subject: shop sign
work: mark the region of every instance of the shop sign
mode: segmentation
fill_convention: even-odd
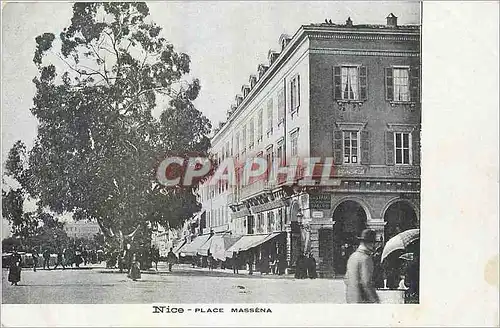
[[[324,217],[324,213],[321,211],[312,211],[312,218],[322,218]]]
[[[309,197],[309,202],[310,208],[315,209],[319,209],[323,210],[331,209],[331,198],[330,194],[326,193],[322,193],[324,194],[311,194]]]

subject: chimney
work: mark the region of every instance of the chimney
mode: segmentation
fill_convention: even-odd
[[[390,13],[387,17],[387,26],[390,27],[397,27],[397,17],[392,13]]]
[[[350,17],[348,17],[348,19],[346,21],[346,26],[348,27],[352,27],[353,25],[353,23]]]

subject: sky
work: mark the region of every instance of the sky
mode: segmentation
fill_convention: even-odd
[[[268,63],[267,56],[269,49],[279,50],[278,43],[279,36],[284,33],[292,35],[304,24],[319,23],[329,18],[335,23],[343,23],[350,16],[354,24],[385,24],[387,14],[394,13],[398,18],[398,24],[420,24],[420,2],[397,2],[393,1],[353,2],[321,1],[315,2],[289,1],[248,1],[242,2],[220,1],[190,1],[148,2],[152,20],[163,28],[162,35],[173,44],[177,51],[187,53],[191,59],[191,76],[200,78],[202,89],[195,104],[211,121],[214,126],[225,119],[226,112],[234,101],[235,95],[241,93],[241,86],[248,83],[249,74],[255,74],[259,63]],[[30,149],[36,135],[37,123],[30,111],[35,90],[32,80],[38,71],[32,61],[35,44],[35,37],[45,32],[59,33],[63,28],[69,25],[72,11],[72,2],[32,2],[28,3],[3,3],[2,14],[2,166],[9,149],[16,140],[22,140]]]

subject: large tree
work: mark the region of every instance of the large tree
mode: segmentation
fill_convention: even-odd
[[[155,223],[175,227],[199,209],[193,186],[166,188],[155,181],[157,164],[168,154],[180,155],[193,152],[205,156],[209,146],[210,122],[192,105],[200,89],[200,82],[196,78],[189,82],[184,79],[190,70],[190,58],[185,54],[176,52],[172,44],[162,37],[161,28],[149,19],[149,9],[145,3],[129,2],[92,3],[80,2],[74,4],[71,24],[57,36],[52,33],[44,33],[36,38],[36,48],[33,60],[40,72],[35,78],[36,92],[32,112],[39,121],[37,139],[29,154],[28,181],[26,185],[31,195],[38,198],[41,206],[47,206],[56,213],[73,212],[76,219],[96,220],[107,236],[128,235],[138,227],[141,233],[147,234],[147,227]]]

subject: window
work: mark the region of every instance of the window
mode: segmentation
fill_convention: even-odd
[[[348,163],[357,164],[359,156],[358,151],[359,153],[358,131],[343,131],[344,158],[343,162]]]
[[[394,68],[393,71],[394,96],[394,101],[410,101],[409,86],[409,69],[403,68]]]
[[[283,151],[283,144],[278,143],[277,151],[276,156],[278,158],[278,162],[281,166],[283,164],[282,161],[284,156]]]
[[[284,89],[281,89],[278,93],[278,125],[282,123],[284,119],[285,115],[285,94]]]
[[[235,142],[235,151],[234,151],[237,157],[238,157],[240,151],[239,147],[239,143],[240,137],[239,133],[236,133]]]
[[[271,144],[266,150],[266,155],[267,171],[266,173],[268,182],[271,178],[272,172],[271,168],[271,164],[273,161],[274,157],[273,152],[273,148]]]
[[[392,67],[390,68],[386,68],[386,99],[390,101],[399,102],[416,102],[419,98],[419,72],[418,67]]]
[[[290,111],[293,113],[297,111],[299,106],[300,106],[300,77],[301,76],[297,75],[290,82]]]
[[[257,142],[258,144],[261,140],[262,142],[263,134],[263,109],[260,109],[259,114],[258,112],[257,129]]]
[[[242,129],[242,139],[241,143],[242,147],[242,154],[246,151],[246,147],[247,143],[246,144],[247,140],[246,142],[247,137],[246,132],[247,132],[246,129],[246,125],[244,125]]]
[[[353,65],[349,66],[338,66],[334,67],[334,93],[335,99],[348,101],[363,100],[367,99],[367,70],[365,66],[355,66]]]
[[[248,126],[249,145],[249,149],[252,149],[254,144],[254,121],[252,117]]]
[[[274,231],[274,213],[272,210],[268,212],[267,217],[267,233]]]
[[[268,136],[272,134],[273,130],[273,100],[272,98],[268,100],[267,107],[267,116],[268,120],[267,125],[267,134]]]
[[[291,133],[290,144],[290,153],[292,157],[294,157],[298,156],[298,130],[295,130],[295,131]]]
[[[359,99],[358,86],[358,74],[357,67],[342,67],[341,72],[342,99],[349,100],[355,100]]]
[[[394,132],[395,154],[395,164],[410,164],[411,152],[411,146],[410,148],[411,140],[411,134],[403,132]]]

